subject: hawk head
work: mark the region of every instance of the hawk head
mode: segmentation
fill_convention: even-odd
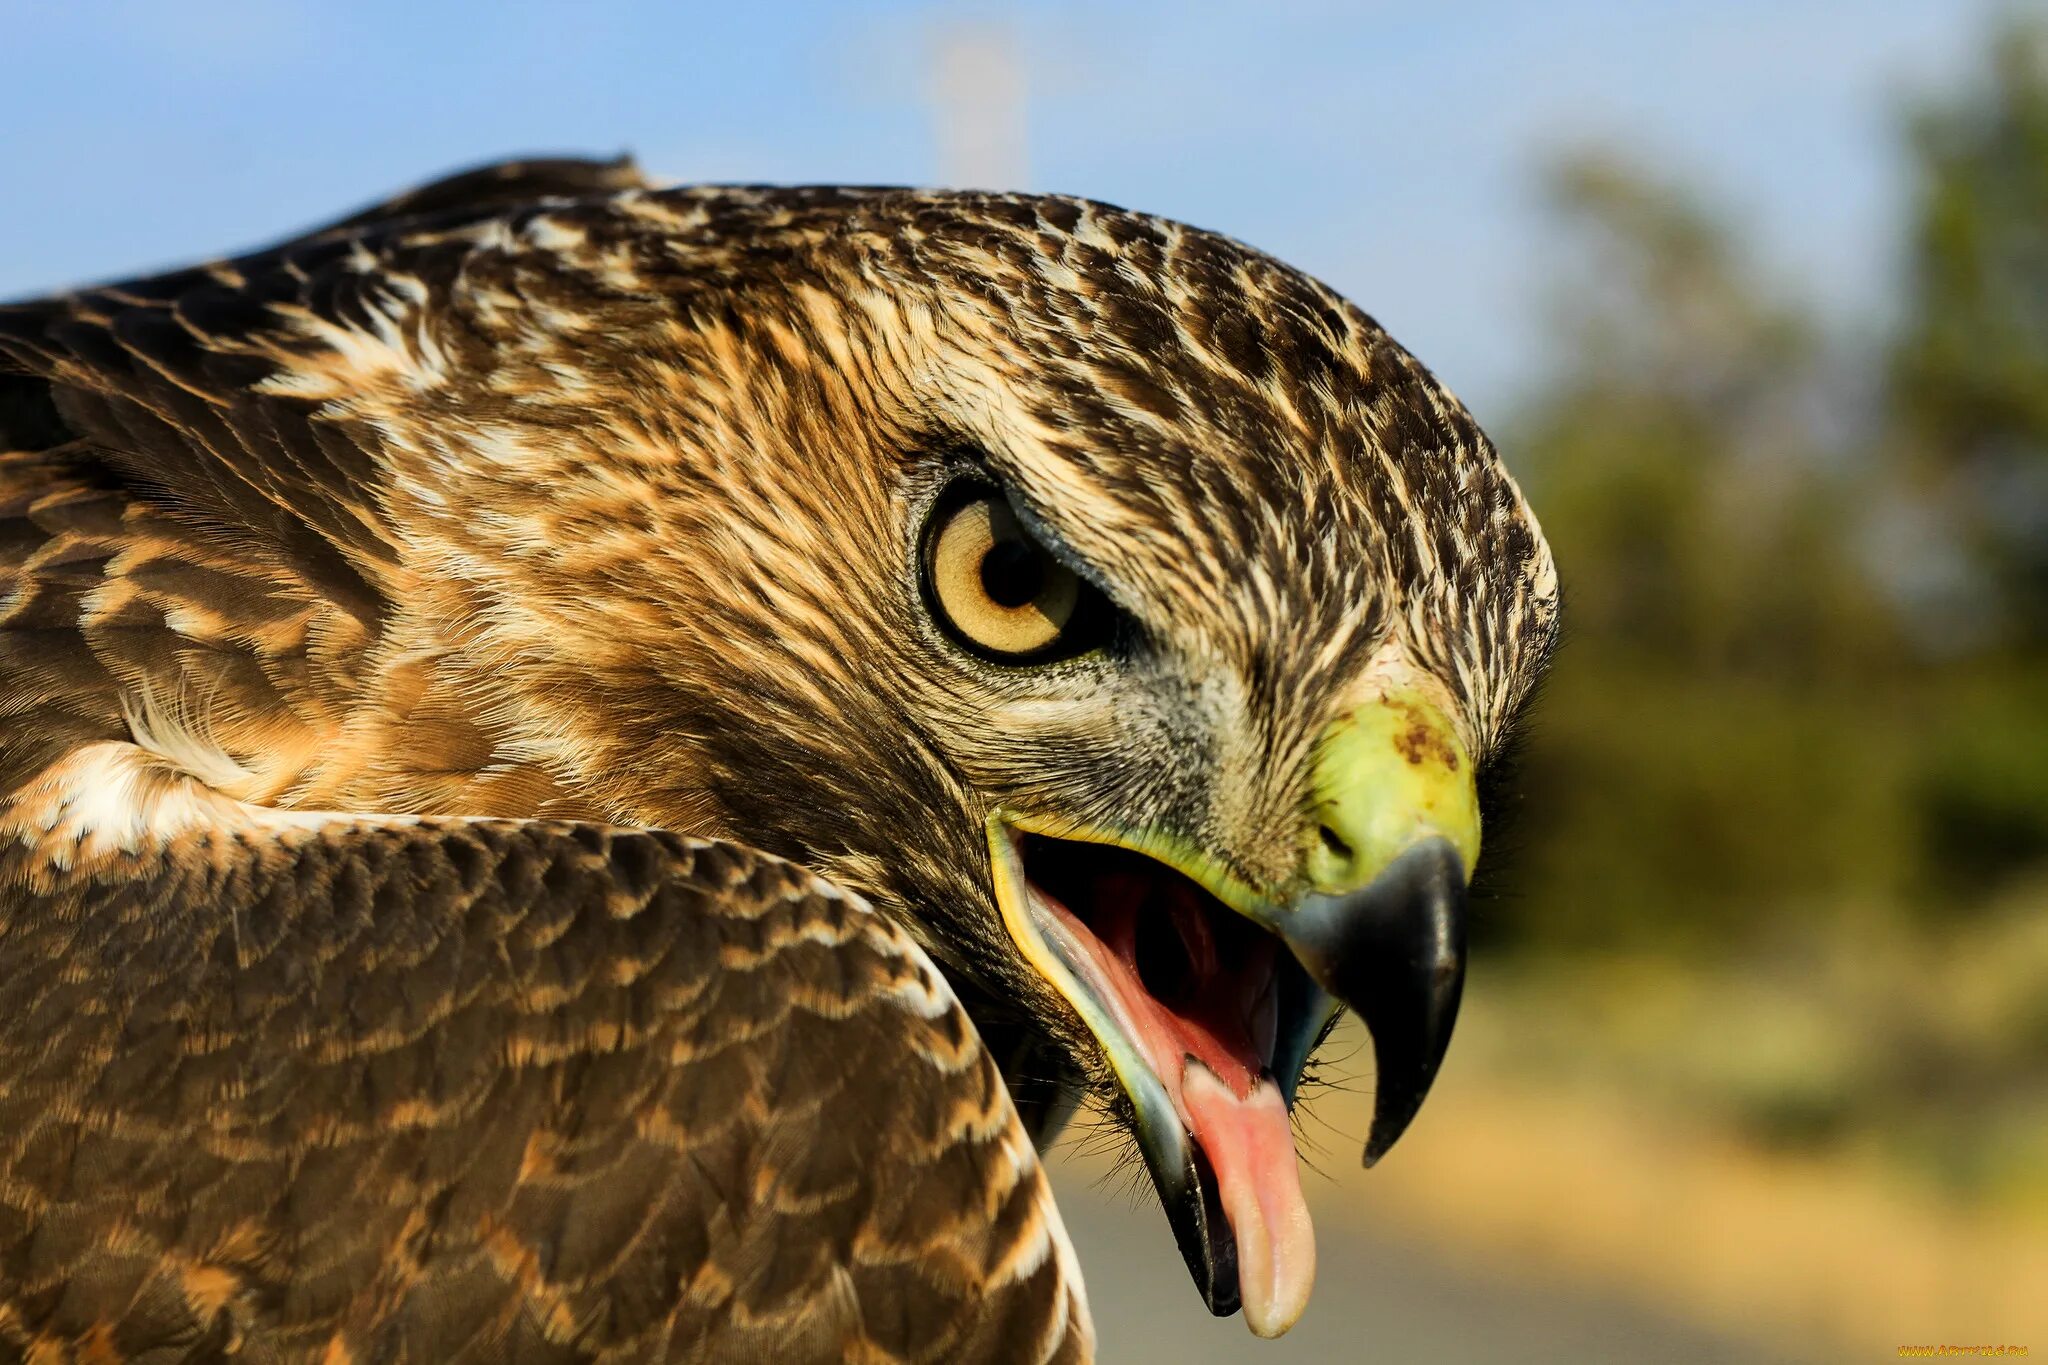
[[[1379,1081],[1368,1162],[1401,1134],[1437,1071],[1459,998],[1465,885],[1481,850],[1478,787],[1543,667],[1555,633],[1555,572],[1535,519],[1466,410],[1367,316],[1310,278],[1231,240],[1151,217],[1066,198],[891,191],[710,189],[612,194],[448,226],[418,221],[335,256],[337,315],[361,325],[314,324],[270,391],[319,400],[330,421],[362,425],[390,467],[380,514],[393,529],[408,639],[427,641],[507,761],[545,772],[558,800],[612,819],[737,838],[814,866],[906,924],[944,968],[1044,1130],[1090,1090],[1130,1127],[1206,1303],[1274,1335],[1302,1311],[1315,1263],[1289,1121],[1304,1063],[1340,1008],[1357,1009],[1373,1036]]]

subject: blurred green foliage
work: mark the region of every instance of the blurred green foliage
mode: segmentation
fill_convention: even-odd
[[[2048,27],[2010,29],[1995,46],[1980,95],[1919,110],[1912,124],[1913,149],[1920,168],[1910,280],[1906,281],[1907,319],[1891,363],[1893,415],[1917,457],[1924,488],[1947,503],[1997,598],[2006,635],[2023,646],[2048,647]]]
[[[1908,241],[1881,346],[1836,333],[1760,270],[1738,231],[1685,186],[1608,155],[1566,158],[1547,177],[1561,257],[1547,287],[1556,347],[1548,380],[1504,435],[1565,577],[1566,637],[1523,768],[1512,890],[1480,928],[1548,981],[1596,998],[1664,998],[1636,1035],[1586,1027],[1573,1044],[1621,1057],[1652,1036],[1663,1065],[1763,1138],[1854,1143],[1877,1131],[1941,1156],[1946,1173],[2026,1167],[2048,1182],[2048,939],[2028,929],[2048,918],[2048,26],[2012,25],[1994,37],[1975,80],[1903,117],[1900,146],[1911,167]],[[1682,1017],[1691,1049],[1652,1023]]]
[[[1912,241],[1896,296],[1896,334],[1879,354],[1841,344],[1754,267],[1737,234],[1686,189],[1606,157],[1580,156],[1557,166],[1547,183],[1566,246],[1552,285],[1554,372],[1508,438],[1565,576],[1567,635],[1524,778],[1523,893],[1504,913],[1511,938],[1601,944],[1686,938],[1734,950],[1774,921],[1846,911],[1952,916],[2048,863],[2048,30],[2013,29],[1999,38],[1982,87],[1917,112],[1908,146],[1915,174]]]

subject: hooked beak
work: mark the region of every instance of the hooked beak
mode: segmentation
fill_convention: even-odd
[[[1265,895],[1234,877],[1216,856],[1157,831],[1105,831],[999,810],[988,821],[996,894],[1009,930],[1026,958],[1066,998],[1097,1038],[1133,1109],[1140,1146],[1197,1289],[1219,1317],[1243,1308],[1255,1334],[1276,1337],[1298,1320],[1314,1278],[1314,1242],[1296,1168],[1290,1114],[1306,1057],[1342,1004],[1356,1009],[1372,1035],[1378,1080],[1365,1164],[1377,1163],[1413,1119],[1443,1059],[1462,989],[1466,878],[1478,852],[1478,809],[1469,759],[1443,711],[1417,693],[1389,692],[1343,714],[1320,745],[1300,882],[1284,896]]]
[[[1407,1129],[1429,1091],[1447,1049],[1462,992],[1465,957],[1466,876],[1462,860],[1449,840],[1432,836],[1407,849],[1369,885],[1343,894],[1313,893],[1301,900],[1291,917],[1288,945],[1326,990],[1358,1011],[1372,1038],[1376,1071],[1374,1114],[1362,1161],[1370,1169]]]

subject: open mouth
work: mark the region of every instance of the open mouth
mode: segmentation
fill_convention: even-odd
[[[1314,1241],[1300,1187],[1289,1111],[1304,1060],[1335,1008],[1281,939],[1181,867],[1107,839],[1055,837],[997,818],[990,826],[999,897],[1014,938],[1094,1032],[1134,1109],[1140,1145],[1166,1200],[1180,1246],[1213,1311],[1227,1313],[1242,1305],[1255,1331],[1275,1335],[1297,1317],[1313,1277]]]
[[[1371,1167],[1406,1131],[1442,1065],[1464,984],[1468,874],[1479,852],[1479,821],[1470,748],[1434,689],[1391,683],[1337,715],[1319,740],[1313,776],[1303,796],[1300,859],[1283,886],[1256,888],[1231,871],[1227,844],[1210,849],[1165,826],[1087,827],[1051,815],[994,809],[986,820],[994,899],[1017,952],[1086,1024],[1129,1106],[1130,1125],[1199,1293],[1219,1316],[1240,1309],[1255,1335],[1279,1336],[1301,1316],[1314,1280],[1315,1252],[1290,1115],[1305,1059],[1341,1003],[1357,1012],[1373,1043],[1373,1110],[1362,1158]]]
[[[1055,943],[1080,960],[1068,962],[1106,1001],[1177,1103],[1184,1060],[1197,1059],[1237,1094],[1248,1094],[1261,1078],[1273,1077],[1285,974],[1291,986],[1307,985],[1307,978],[1277,938],[1223,903],[1194,880],[1153,858],[1118,846],[1021,833],[1016,844],[1034,910],[1056,921]]]

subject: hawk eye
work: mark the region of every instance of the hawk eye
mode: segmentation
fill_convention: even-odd
[[[1092,625],[1102,617],[1100,595],[1028,533],[1002,494],[978,487],[965,496],[942,499],[928,529],[925,562],[926,595],[940,624],[974,652],[1008,663],[1040,662],[1080,652],[1094,644]]]

